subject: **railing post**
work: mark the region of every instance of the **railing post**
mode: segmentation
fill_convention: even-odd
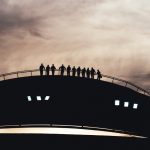
[[[4,81],[5,79],[5,75],[3,75]]]
[[[31,72],[31,77],[32,75],[32,70]]]
[[[127,84],[129,83],[125,82],[125,87],[127,87]]]
[[[113,77],[112,83],[114,83],[114,79]]]
[[[17,71],[17,73],[17,79],[19,76]]]

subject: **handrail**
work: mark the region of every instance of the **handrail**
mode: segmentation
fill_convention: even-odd
[[[103,78],[104,77],[112,80],[112,83],[116,82],[114,81],[119,81],[123,83],[125,83],[125,87],[129,87],[128,88],[130,87],[127,85],[133,86],[136,90],[137,92],[141,93],[142,91],[142,94],[149,96],[150,96],[150,93],[149,92],[134,84],[128,81],[122,79],[107,75],[103,74],[101,74]],[[39,69],[35,69],[31,70],[26,70],[13,72],[2,74],[0,74],[0,79],[2,76],[3,80],[7,80],[6,77],[12,75],[16,75],[17,78],[19,78],[19,75],[25,73],[30,73],[30,77],[31,75],[32,77],[34,72],[39,72]],[[59,71],[61,71],[57,69],[56,72],[58,72],[58,76],[59,75]]]

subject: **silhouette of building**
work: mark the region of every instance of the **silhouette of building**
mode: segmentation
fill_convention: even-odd
[[[87,73],[88,78],[79,78],[66,76],[64,75],[64,71],[66,71],[64,64],[58,69],[54,68],[56,76],[43,76],[43,72],[46,68],[42,64],[39,69],[14,72],[0,75],[0,89],[1,93],[0,110],[0,144],[3,140],[20,143],[22,148],[23,146],[30,142],[29,147],[33,144],[34,150],[37,145],[41,145],[42,148],[46,146],[53,148],[66,149],[67,144],[72,145],[68,148],[83,149],[89,149],[89,145],[91,145],[91,149],[117,149],[119,150],[123,148],[130,149],[136,148],[137,150],[141,144],[142,146],[143,150],[150,147],[149,137],[150,139],[150,123],[149,119],[150,109],[150,93],[134,84],[124,80],[106,75],[100,75],[104,77],[101,81],[90,79],[90,73]],[[74,66],[72,69],[73,76],[76,76],[76,69]],[[85,70],[83,67],[84,71],[82,75],[84,77]],[[61,70],[61,75],[57,75]],[[6,145],[4,149],[8,149]],[[40,76],[39,74],[39,70],[40,68]],[[146,147],[143,147],[146,143]]]

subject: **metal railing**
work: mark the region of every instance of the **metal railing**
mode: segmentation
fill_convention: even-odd
[[[34,76],[40,75],[39,69],[35,69],[31,70],[28,70],[13,72],[2,74],[0,74],[0,81],[10,79],[17,78],[21,77]],[[117,84],[119,84],[116,82],[121,82],[121,85],[127,87],[136,91],[140,93],[145,95],[150,96],[150,93],[142,88],[128,81],[118,78],[115,77],[102,74],[102,77],[107,79],[108,81],[108,79],[111,80],[112,83]],[[60,75],[60,70],[57,69],[56,72],[59,72],[56,74],[55,72],[55,75]],[[13,75],[15,75],[15,77],[7,78]],[[23,74],[27,74],[28,72],[28,75],[22,76]],[[65,74],[64,74],[65,76],[67,75]],[[96,74],[95,75],[96,77]]]

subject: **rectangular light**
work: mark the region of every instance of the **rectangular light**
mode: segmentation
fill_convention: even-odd
[[[137,109],[138,108],[138,104],[134,104],[133,107],[133,109]]]
[[[120,101],[119,100],[115,100],[115,106],[119,106],[120,105]]]
[[[31,96],[27,96],[28,101],[32,101],[32,100]]]
[[[43,100],[41,98],[41,96],[37,96],[37,100],[39,101]]]
[[[124,107],[129,107],[129,102],[124,102]]]
[[[45,100],[49,100],[50,98],[50,96],[46,96],[45,99]]]

